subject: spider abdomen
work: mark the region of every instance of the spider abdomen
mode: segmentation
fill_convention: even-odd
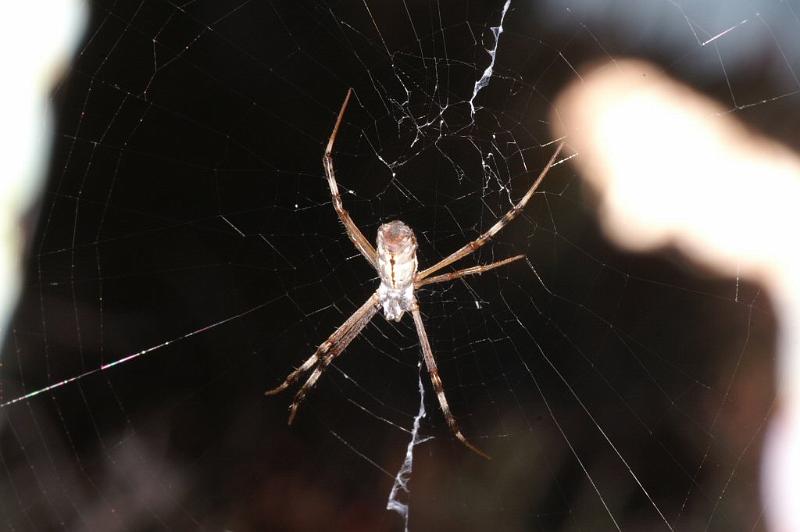
[[[377,239],[377,267],[381,282],[378,292],[380,302],[387,320],[399,321],[402,317],[404,312],[411,310],[414,303],[414,281],[417,271],[417,260],[416,253],[417,245],[415,236],[411,228],[402,222],[397,220],[381,225],[378,230]]]

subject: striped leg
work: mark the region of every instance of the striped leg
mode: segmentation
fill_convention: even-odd
[[[565,143],[561,142],[552,156],[537,178],[526,193],[513,208],[509,211],[488,230],[477,238],[435,264],[419,273],[417,279],[423,279],[443,268],[451,264],[472,253],[483,245],[521,212],[536,190],[554,163]]]
[[[370,263],[373,267],[377,267],[377,255],[375,249],[358,227],[344,208],[335,177],[332,153],[334,144],[342,119],[353,90],[349,88],[339,113],[322,159],[330,190],[334,207],[342,223],[344,224],[347,234],[355,246]]]
[[[525,258],[525,255],[519,255],[504,259],[488,264],[474,266],[449,273],[426,278],[420,281],[415,283],[415,289],[426,285],[431,284],[454,280],[467,275],[471,275],[475,274],[479,275],[486,271],[497,268],[518,260]]]
[[[449,427],[454,436],[468,448],[477,454],[489,460],[489,456],[469,442],[463,435],[455,419],[452,414],[444,392],[443,386],[422,319],[418,306],[415,303],[411,311],[422,348],[424,360],[435,392],[437,396],[441,409]]]
[[[355,324],[359,322],[363,315],[371,311],[373,315],[375,311],[371,308],[377,306],[378,300],[378,296],[376,292],[370,297],[366,303],[352,314],[326,341],[322,343],[312,355],[299,367],[290,373],[283,382],[278,386],[265,392],[265,395],[269,396],[278,394],[290,386],[304,373],[310,370],[320,359],[324,355],[333,347],[334,348],[338,345],[342,337],[352,330]]]
[[[379,299],[377,291],[343,325],[334,334],[338,336],[335,342],[329,344],[328,348],[320,354],[315,353],[316,359],[320,362],[296,394],[289,408],[288,425],[292,424],[300,405],[308,393],[313,387],[325,369],[352,341],[371,320],[379,308]],[[313,367],[313,362],[306,361],[303,366]],[[280,386],[278,392],[289,385],[285,383]],[[300,374],[300,367],[294,373]]]

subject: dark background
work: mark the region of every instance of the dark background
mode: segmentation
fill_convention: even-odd
[[[384,509],[393,478],[402,462],[418,405],[419,344],[410,318],[395,326],[378,315],[311,392],[291,429],[285,426],[290,395],[263,397],[358,307],[377,286],[376,275],[351,245],[334,214],[319,158],[348,86],[356,91],[336,146],[335,163],[346,206],[370,240],[379,224],[399,217],[418,232],[420,263],[429,265],[489,227],[524,190],[552,152],[547,122],[555,96],[583,64],[632,54],[651,59],[692,86],[718,99],[742,120],[776,137],[796,138],[792,42],[781,30],[788,5],[743,3],[684,12],[670,2],[655,3],[652,12],[626,11],[622,2],[511,2],[490,84],[477,96],[474,121],[467,101],[487,64],[501,2],[193,2],[183,5],[156,0],[136,2],[94,1],[85,41],[55,96],[57,123],[50,174],[30,246],[25,291],[5,349],[2,373],[4,401],[89,371],[83,378],[0,411],[2,527],[11,530],[400,530],[403,520]],[[773,323],[769,303],[758,287],[691,269],[668,250],[656,256],[632,256],[611,248],[596,227],[593,202],[568,164],[557,165],[520,218],[464,265],[525,253],[529,260],[471,280],[428,288],[418,295],[451,405],[467,436],[494,457],[490,463],[474,456],[450,436],[427,381],[422,435],[434,437],[415,449],[410,499],[411,530],[609,530],[679,529],[760,530],[757,471],[760,444],[772,400]],[[704,47],[701,42],[748,16],[755,21]],[[101,366],[139,352],[135,359],[99,372]]]

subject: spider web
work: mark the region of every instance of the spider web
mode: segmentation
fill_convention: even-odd
[[[567,163],[555,166],[521,216],[459,267],[525,253],[527,259],[478,277],[427,287],[417,294],[450,404],[467,437],[494,457],[487,464],[451,438],[419,363],[419,344],[410,318],[395,325],[378,316],[328,370],[301,408],[295,426],[285,427],[290,394],[263,398],[377,288],[376,274],[353,247],[335,216],[319,159],[347,87],[355,89],[333,156],[345,206],[370,240],[381,223],[399,218],[416,230],[421,268],[431,264],[489,228],[520,197],[555,148],[546,120],[556,94],[588,62],[632,54],[648,57],[727,105],[729,112],[777,137],[791,137],[798,95],[797,6],[790,2],[681,3],[573,2],[228,2],[143,0],[136,2],[95,1],[84,45],[55,94],[59,115],[50,178],[30,252],[24,294],[2,356],[2,526],[9,530],[288,529],[394,530],[404,525],[386,505],[407,513],[406,528],[470,530],[761,529],[757,484],[758,451],[772,404],[772,314],[760,290],[737,279],[718,279],[687,269],[674,255],[630,256],[610,247],[596,227],[594,204]]]

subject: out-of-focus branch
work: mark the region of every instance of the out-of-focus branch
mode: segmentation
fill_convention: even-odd
[[[16,303],[20,288],[22,252],[24,248],[24,236],[21,223],[41,190],[51,145],[52,125],[49,97],[56,81],[62,74],[84,28],[87,9],[82,0],[26,0],[7,5],[0,20],[0,52],[4,75],[2,98],[0,98],[0,143],[2,147],[4,168],[0,175],[0,336],[5,337],[9,317]]]
[[[770,528],[779,531],[800,531],[796,486],[800,473],[800,252],[794,233],[800,226],[800,159],[789,149],[748,130],[723,108],[644,62],[616,61],[584,73],[582,81],[567,88],[556,102],[552,119],[556,136],[567,136],[568,145],[579,154],[573,162],[598,196],[601,223],[611,238],[627,249],[643,250],[672,245],[691,260],[728,275],[741,275],[766,284],[776,304],[780,321],[778,410],[771,422],[762,468],[762,492]]]

